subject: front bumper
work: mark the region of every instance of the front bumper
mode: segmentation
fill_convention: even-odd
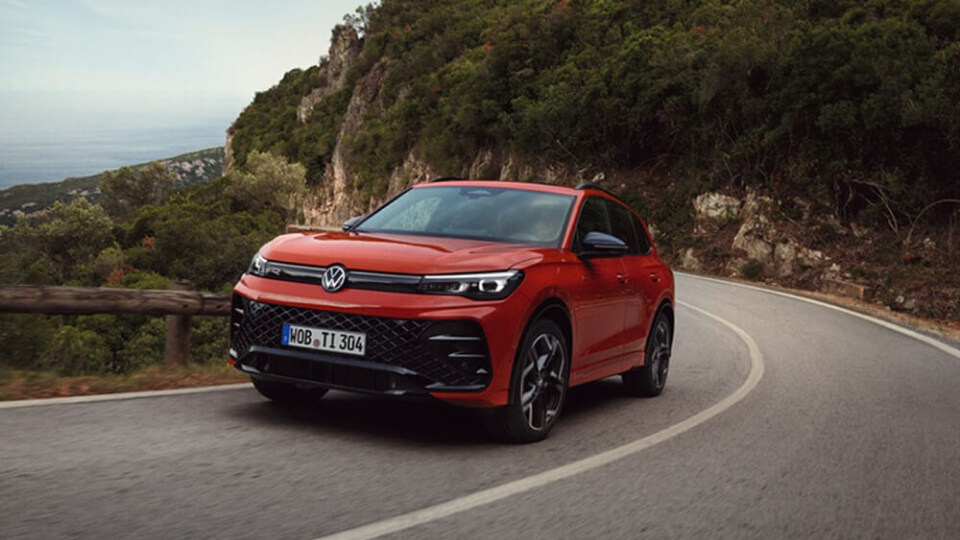
[[[351,289],[332,294],[315,285],[277,281],[245,275],[235,289],[231,326],[230,359],[236,368],[254,377],[363,392],[396,395],[426,394],[459,405],[478,407],[506,405],[512,361],[522,325],[520,304],[526,304],[516,295],[501,302],[480,302],[457,297],[445,297]],[[367,349],[364,357],[294,348],[280,344],[281,328],[284,323],[304,326],[366,333]],[[518,306],[509,305],[513,297]]]

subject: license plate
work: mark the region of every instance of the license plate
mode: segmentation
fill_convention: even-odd
[[[340,331],[320,328],[315,328],[284,324],[282,330],[282,344],[295,347],[363,356],[365,353],[366,333]]]

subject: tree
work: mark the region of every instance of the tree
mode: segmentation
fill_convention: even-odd
[[[298,163],[291,164],[284,158],[268,152],[261,152],[254,150],[248,155],[246,163],[242,170],[232,171],[228,176],[227,194],[234,199],[240,208],[255,212],[270,210],[281,210],[288,215],[293,211],[300,197],[306,191],[306,171],[304,166]]]
[[[101,183],[100,188],[104,195],[103,204],[107,211],[116,218],[124,219],[135,213],[138,208],[147,205],[155,205],[162,204],[168,197],[175,187],[176,176],[157,161],[142,167],[124,167],[116,171],[104,173],[104,178]]]
[[[13,228],[4,230],[0,236],[0,252],[3,256],[0,265],[0,280],[15,283],[38,283],[59,285],[71,280],[82,279],[90,274],[88,267],[102,251],[114,244],[113,223],[100,205],[90,203],[84,197],[67,204],[57,201],[50,210],[39,213],[31,219],[21,218]]]

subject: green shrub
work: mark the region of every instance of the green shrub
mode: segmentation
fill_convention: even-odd
[[[159,364],[163,362],[166,326],[166,319],[162,317],[150,317],[137,331],[119,353],[120,362],[116,371],[122,373],[128,373],[150,365]]]
[[[0,341],[3,345],[3,351],[0,355],[0,364],[8,367],[21,369],[34,367],[37,360],[59,328],[60,318],[43,315],[25,314],[0,314]]]
[[[192,322],[191,345],[191,353],[193,361],[199,363],[211,363],[224,362],[227,355],[229,327],[229,319],[224,317],[193,317]]]
[[[112,371],[111,367],[113,355],[107,342],[101,335],[89,330],[82,330],[73,326],[64,325],[52,335],[40,358],[40,367],[65,375],[79,375],[108,373]]]

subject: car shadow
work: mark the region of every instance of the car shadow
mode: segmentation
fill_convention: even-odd
[[[257,396],[245,403],[231,406],[228,414],[263,427],[301,430],[316,435],[355,439],[387,439],[399,444],[456,446],[501,445],[485,433],[481,419],[483,411],[457,407],[429,398],[411,399],[349,394],[342,392],[332,392],[314,404],[293,406],[272,403]],[[624,396],[618,379],[605,379],[571,389],[560,422],[568,425],[594,421],[611,407],[628,406],[633,400]]]

